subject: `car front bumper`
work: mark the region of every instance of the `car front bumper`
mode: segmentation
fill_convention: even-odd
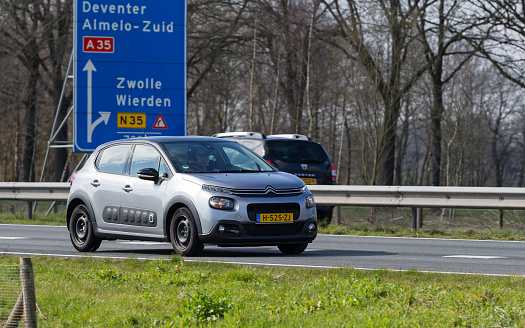
[[[299,221],[291,223],[278,223],[274,224],[262,223],[243,223],[231,220],[225,220],[217,221],[209,233],[199,235],[199,239],[206,244],[212,244],[222,246],[273,246],[283,244],[310,243],[317,237],[317,222],[315,218],[304,221]],[[315,229],[309,229],[311,223],[315,225]]]

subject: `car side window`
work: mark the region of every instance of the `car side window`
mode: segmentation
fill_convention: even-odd
[[[164,177],[168,178],[171,177],[171,173],[166,163],[162,158],[159,165],[159,171],[158,169],[159,175],[160,177]]]
[[[127,144],[123,145],[118,145],[105,148],[99,156],[97,160],[97,168],[101,171],[120,174],[124,173],[124,169],[128,153],[131,146],[132,145]]]
[[[153,168],[158,170],[159,166],[160,156],[159,152],[154,148],[150,146],[146,145],[139,145],[141,144],[135,146],[131,162],[130,175],[136,176],[138,171],[145,168]]]

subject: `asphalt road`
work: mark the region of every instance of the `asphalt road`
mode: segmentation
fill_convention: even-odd
[[[284,255],[275,247],[222,248],[208,245],[199,257],[186,258],[187,261],[208,261],[256,265],[314,267],[321,268],[348,267],[360,269],[414,270],[428,272],[440,272],[470,274],[525,275],[525,242],[516,242],[410,238],[319,235],[302,255]],[[170,243],[130,241],[104,241],[97,252],[90,254],[76,252],[71,244],[66,226],[5,225],[0,224],[0,254],[41,256],[42,255],[75,257],[82,256],[149,259],[162,258],[168,259],[174,255]]]

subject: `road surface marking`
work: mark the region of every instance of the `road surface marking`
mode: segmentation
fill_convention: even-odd
[[[290,267],[316,269],[345,269],[369,271],[381,271],[383,270],[395,272],[408,272],[431,273],[466,275],[492,276],[513,277],[518,275],[516,274],[481,273],[467,272],[435,271],[421,270],[413,270],[374,268],[349,267],[343,266],[332,266],[310,265],[297,265],[289,264],[267,263],[245,262],[218,261],[216,260],[196,260],[184,258],[183,262],[196,262],[217,263],[221,263],[250,266],[273,267]],[[0,252],[0,254],[20,256],[49,256],[59,258],[100,258],[120,260],[130,259],[130,256],[107,256],[79,254],[63,254],[41,253],[11,252],[7,251],[5,252]],[[132,259],[139,260],[152,261],[156,259],[154,258],[138,257]],[[163,259],[167,261],[171,259]]]
[[[505,259],[508,257],[496,256],[484,256],[466,255],[450,255],[446,256],[442,256],[445,258],[458,258],[475,259]]]

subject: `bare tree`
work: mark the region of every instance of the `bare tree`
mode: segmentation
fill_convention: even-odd
[[[423,46],[432,88],[431,89],[433,101],[430,110],[430,150],[429,155],[430,159],[431,185],[441,186],[441,158],[442,136],[442,122],[445,109],[444,105],[443,96],[445,86],[472,56],[476,53],[475,49],[467,46],[466,33],[473,28],[472,24],[464,24],[463,7],[468,6],[468,2],[460,1],[430,0],[421,4],[418,26],[420,35],[420,39]],[[452,55],[462,60],[449,61],[445,60]],[[446,63],[454,63],[453,67],[447,67]]]
[[[317,13],[320,1],[314,1],[312,5],[307,2],[292,0],[265,0],[259,2],[261,18],[261,34],[264,39],[264,44],[269,50],[268,54],[273,64],[274,72],[278,75],[277,80],[280,92],[284,100],[286,109],[291,121],[291,130],[296,133],[303,133],[307,130],[303,121],[303,113],[306,100],[308,71],[311,64],[310,56],[313,48],[312,27],[323,13]]]
[[[25,104],[26,110],[25,135],[21,179],[25,181],[33,181],[35,177],[34,169],[37,150],[36,137],[37,132],[36,123],[39,116],[39,107],[44,107],[44,112],[48,112],[47,104],[52,104],[56,108],[60,99],[60,95],[65,77],[64,64],[68,60],[71,49],[72,2],[35,0],[21,1],[8,1],[4,0],[1,6],[7,10],[4,10],[6,26],[10,28],[4,28],[2,42],[7,56],[18,59],[28,74]],[[64,174],[63,170],[68,157],[66,148],[58,149],[55,155],[55,173],[54,180],[59,181]],[[71,94],[67,95],[59,112],[59,119],[63,119],[71,103]],[[58,134],[58,140],[67,140],[68,136],[67,125]],[[48,92],[48,99],[42,91]]]
[[[35,181],[35,175],[34,167],[35,155],[36,122],[39,90],[39,84],[41,80],[40,65],[41,63],[40,52],[42,48],[39,37],[41,33],[42,10],[40,2],[36,0],[14,1],[6,1],[3,5],[7,10],[5,18],[11,28],[2,30],[3,36],[1,39],[2,43],[1,47],[12,56],[10,58],[17,58],[26,70],[27,77],[24,104],[26,110],[25,115],[25,128],[21,173],[20,179],[23,181]]]
[[[486,85],[484,83],[487,77],[486,68],[482,65],[487,63],[480,59],[476,59],[466,65],[460,74],[456,75],[451,81],[447,92],[445,105],[448,109],[448,114],[445,118],[444,140],[445,170],[446,185],[456,186],[467,185],[483,186],[486,182],[488,169],[487,158],[489,140],[487,123],[479,105],[482,102],[480,98]]]
[[[402,99],[425,71],[425,65],[412,61],[407,66],[407,59],[411,57],[416,29],[415,28],[420,9],[417,5],[419,1],[380,0],[368,1],[360,1],[348,0],[344,1],[344,6],[337,1],[328,1],[324,0],[338,25],[338,37],[330,43],[345,53],[347,58],[362,66],[368,78],[369,82],[373,84],[383,103],[384,109],[382,116],[382,134],[380,148],[381,174],[379,183],[385,185],[393,185],[395,164],[397,123],[400,116]],[[385,38],[381,44],[370,41],[382,34]]]
[[[513,156],[515,149],[517,135],[519,132],[518,125],[513,123],[513,117],[517,114],[515,110],[520,108],[523,98],[516,89],[515,85],[508,85],[499,74],[494,76],[488,76],[486,80],[488,85],[485,92],[481,98],[479,106],[487,121],[488,129],[490,132],[490,154],[496,186],[500,187],[504,185],[504,177],[507,167]],[[489,87],[495,84],[503,86],[495,90]]]
[[[481,52],[498,70],[505,77],[525,89],[525,4],[520,0],[493,0],[489,1],[479,0],[471,0],[473,20],[480,22],[476,34],[470,35],[472,42],[477,46]]]
[[[71,52],[72,39],[71,34],[73,10],[73,1],[49,1],[41,0],[43,33],[42,32],[45,51],[41,61],[42,70],[44,75],[42,81],[44,88],[50,97],[53,108],[57,108],[59,104],[63,86],[66,78],[65,71]],[[53,181],[62,181],[68,178],[67,164],[68,156],[67,148],[58,148],[54,150],[54,172]],[[59,124],[65,119],[72,102],[72,93],[69,92],[64,94],[60,107],[56,113]],[[68,125],[64,124],[61,129],[57,132],[56,141],[68,141]]]
[[[225,1],[219,0],[190,0],[188,4],[188,40],[188,53],[187,66],[189,85],[186,98],[191,99],[197,89],[207,75],[211,72],[219,58],[230,51],[231,47],[241,42],[245,42],[249,38],[239,33],[246,23],[244,15],[248,11],[251,0],[244,0],[240,1],[230,0]]]

